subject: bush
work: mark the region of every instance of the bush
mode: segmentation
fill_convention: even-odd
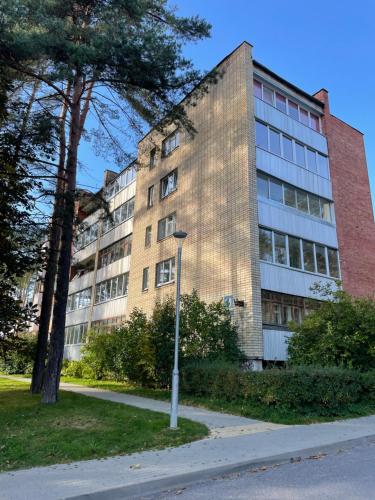
[[[61,374],[66,377],[80,378],[87,379],[96,378],[96,375],[92,369],[87,363],[82,360],[78,361],[74,360],[70,361],[65,360]]]
[[[31,374],[36,353],[36,349],[37,339],[36,335],[30,334],[23,334],[1,340],[0,341],[0,372],[11,374]]]
[[[292,410],[307,414],[312,412],[321,415],[339,415],[342,409],[356,403],[367,403],[371,400],[375,400],[375,372],[363,373],[353,370],[347,370],[336,368],[323,368],[299,367],[284,369],[272,369],[261,372],[243,372],[236,365],[214,364],[205,362],[190,364],[182,369],[181,384],[181,389],[188,394],[208,397],[224,401],[239,401],[247,405],[258,404]]]
[[[289,355],[289,362],[294,365],[309,365],[334,366],[365,371],[375,369],[375,301],[370,298],[354,298],[345,292],[341,291],[332,292],[330,288],[324,288],[320,286],[316,286],[317,291],[325,295],[328,300],[322,302],[319,308],[312,312],[306,317],[301,325],[291,324],[291,330],[295,332],[289,341],[288,351]]]
[[[156,303],[150,319],[140,310],[134,309],[126,323],[121,327],[108,333],[89,333],[87,343],[82,350],[84,363],[92,369],[97,379],[108,377],[120,380],[126,379],[145,386],[169,387],[173,368],[175,323],[175,304],[173,298],[170,297]],[[236,326],[232,324],[229,312],[221,302],[209,304],[199,300],[198,293],[194,292],[190,295],[183,295],[181,299],[180,350],[180,365],[195,359],[201,359],[233,361],[241,359],[242,354],[238,346],[238,336]]]

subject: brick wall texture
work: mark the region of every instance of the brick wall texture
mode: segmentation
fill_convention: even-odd
[[[341,270],[344,289],[354,295],[359,296],[372,295],[375,291],[375,227],[364,145],[362,134],[334,116],[330,114],[328,94],[324,88],[314,96],[325,103],[325,113],[323,121],[323,126],[328,142],[331,175],[339,245]]]
[[[255,146],[251,47],[245,43],[233,52],[221,65],[224,74],[195,107],[188,108],[188,113],[198,133],[192,138],[182,129],[180,136],[180,145],[167,158],[161,158],[158,152],[156,165],[153,169],[143,168],[138,172],[137,179],[128,311],[137,306],[150,314],[156,300],[175,293],[175,283],[155,288],[155,271],[156,263],[177,255],[177,246],[173,236],[157,243],[157,221],[176,211],[177,228],[187,232],[188,236],[183,245],[183,261],[181,285],[182,294],[196,289],[202,299],[208,302],[219,300],[228,294],[245,302],[245,307],[235,307],[234,316],[239,325],[242,346],[248,358],[261,358],[263,347],[261,314],[260,273],[258,258],[258,222],[256,188]],[[150,151],[155,144],[160,147],[163,138],[157,131],[145,137],[138,147],[140,164],[147,165]],[[159,200],[160,179],[175,168],[179,169],[177,190],[164,199]],[[149,267],[149,291],[142,292],[142,273],[144,267]],[[152,242],[150,248],[145,248],[144,241],[146,227],[152,225]],[[150,185],[154,185],[154,207],[147,209],[147,193]]]

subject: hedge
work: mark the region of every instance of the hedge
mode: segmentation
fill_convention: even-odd
[[[182,369],[181,380],[181,390],[188,394],[207,397],[228,402],[240,402],[250,405],[254,403],[306,413],[314,412],[323,415],[338,415],[343,408],[354,404],[375,402],[375,372],[361,373],[354,370],[347,370],[336,368],[322,368],[300,367],[281,369],[271,369],[260,372],[244,372],[234,365],[219,363],[203,363],[190,364]]]

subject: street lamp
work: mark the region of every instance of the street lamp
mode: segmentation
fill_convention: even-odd
[[[187,237],[187,233],[183,231],[177,231],[172,234],[178,240],[177,272],[176,306],[175,336],[174,363],[172,378],[172,392],[171,403],[170,426],[171,429],[177,429],[178,403],[179,381],[179,371],[178,367],[179,357],[179,330],[180,308],[180,292],[181,270],[182,248],[183,241]]]

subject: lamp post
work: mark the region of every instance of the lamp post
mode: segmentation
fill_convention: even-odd
[[[177,429],[179,384],[179,371],[178,367],[179,359],[179,331],[180,309],[180,291],[181,271],[182,249],[183,242],[187,235],[187,233],[182,231],[177,231],[173,233],[174,238],[176,238],[178,242],[177,269],[177,278],[176,301],[176,310],[175,333],[174,363],[172,378],[171,412],[170,417],[170,429]]]

